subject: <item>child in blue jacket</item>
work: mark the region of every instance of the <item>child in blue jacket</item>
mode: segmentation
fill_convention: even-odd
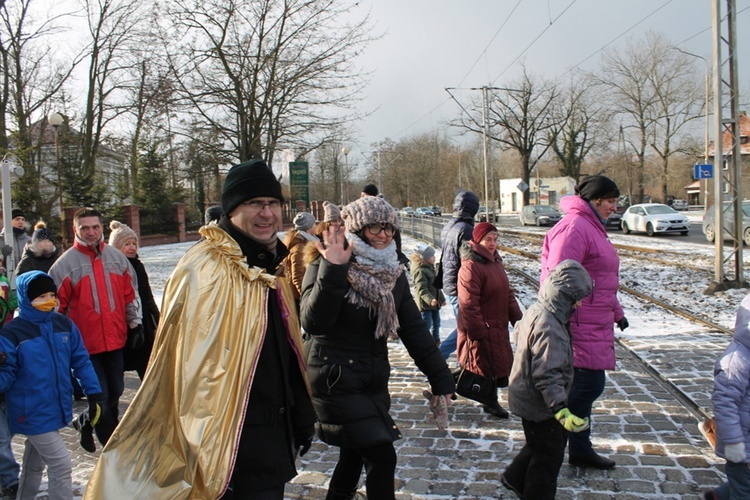
[[[69,424],[73,418],[72,411],[73,390],[70,378],[71,369],[88,396],[90,420],[95,424],[99,417],[101,410],[98,404],[102,391],[77,327],[69,318],[54,311],[58,305],[55,284],[50,276],[39,271],[32,271],[17,277],[18,315],[0,331],[0,390],[5,393],[11,433],[26,435],[25,448],[17,498],[34,498],[38,492],[45,464],[48,468],[50,499],[72,499],[72,464],[69,452],[59,430]]]

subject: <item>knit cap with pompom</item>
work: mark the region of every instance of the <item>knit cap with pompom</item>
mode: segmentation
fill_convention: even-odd
[[[125,243],[130,239],[136,239],[136,245],[138,245],[138,237],[134,230],[119,221],[114,220],[111,221],[109,226],[111,231],[109,239],[109,245],[121,250]]]
[[[32,245],[34,245],[40,241],[44,240],[48,240],[54,243],[54,236],[51,231],[47,229],[45,221],[40,220],[35,224],[34,229],[35,229],[32,236]]]

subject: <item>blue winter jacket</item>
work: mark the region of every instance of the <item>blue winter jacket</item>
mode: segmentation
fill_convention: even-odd
[[[13,434],[36,435],[57,430],[66,426],[73,419],[72,410],[73,390],[70,378],[71,369],[87,395],[102,393],[101,388],[78,329],[70,319],[54,311],[44,312],[34,308],[27,296],[28,284],[44,272],[32,271],[18,276],[17,285],[19,315],[0,330],[0,353],[5,353],[6,359],[0,366],[0,391],[5,393],[10,429]]]
[[[440,261],[442,276],[442,287],[445,295],[458,296],[458,272],[461,266],[460,248],[462,243],[471,239],[474,226],[474,218],[479,208],[479,199],[475,194],[469,191],[460,191],[455,198],[453,206],[453,216],[441,231],[442,250]]]
[[[712,397],[716,427],[716,454],[725,459],[724,451],[726,445],[744,442],[747,458],[742,462],[750,464],[750,389],[750,331],[750,294],[742,301],[737,313],[733,339],[721,357],[717,360],[714,370],[714,391]]]

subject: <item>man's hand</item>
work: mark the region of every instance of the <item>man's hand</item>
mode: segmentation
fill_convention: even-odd
[[[144,344],[145,337],[143,327],[141,324],[136,326],[128,329],[126,346],[130,349],[136,349],[140,347]]]
[[[318,242],[316,245],[323,258],[332,264],[339,265],[348,263],[351,257],[353,250],[353,243],[346,248],[344,246],[346,241],[343,228],[336,228],[332,225],[323,234],[323,242]]]
[[[555,417],[567,431],[577,433],[585,430],[589,428],[589,418],[581,418],[572,414],[567,407],[566,407],[556,412]]]

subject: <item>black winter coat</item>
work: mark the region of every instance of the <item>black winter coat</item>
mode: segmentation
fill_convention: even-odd
[[[359,449],[392,442],[401,437],[401,433],[389,413],[390,399],[388,388],[390,368],[386,338],[375,339],[377,316],[370,313],[368,309],[352,305],[344,297],[350,286],[347,280],[348,265],[333,265],[321,257],[309,264],[303,283],[301,302],[301,323],[310,338],[306,343],[308,372],[313,395],[313,402],[319,421],[316,425],[317,436],[330,445]],[[421,316],[411,295],[406,277],[403,271],[395,283],[393,294],[400,324],[399,337],[420,370],[428,376],[434,395],[452,394],[455,388],[452,376]]]
[[[153,346],[156,329],[160,318],[160,312],[153,296],[146,270],[142,262],[136,257],[128,259],[134,270],[137,278],[138,286],[138,292],[141,303],[142,319],[142,323],[144,330],[144,341],[143,345],[136,349],[131,349],[126,346],[123,351],[124,365],[124,370],[136,370],[142,376],[147,366]]]
[[[23,256],[16,266],[16,276],[19,276],[24,273],[34,270],[38,270],[47,273],[60,255],[59,248],[56,247],[52,254],[46,257],[44,256],[37,256],[28,245],[24,250]]]

